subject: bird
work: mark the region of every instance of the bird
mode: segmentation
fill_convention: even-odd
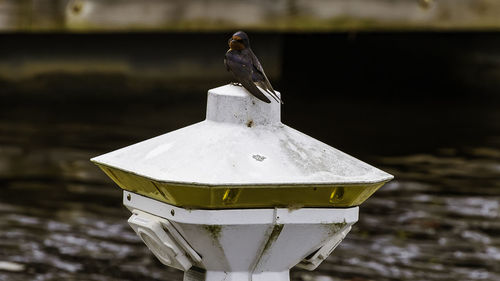
[[[269,81],[258,59],[253,52],[250,46],[248,35],[242,31],[236,31],[228,41],[229,49],[225,55],[224,63],[227,71],[231,72],[236,80],[251,94],[260,100],[266,103],[271,103],[271,100],[267,97],[265,93],[269,94],[276,102],[283,104],[281,98],[277,95]]]

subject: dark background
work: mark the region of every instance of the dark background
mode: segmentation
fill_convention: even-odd
[[[492,32],[414,32],[306,33],[250,33],[254,49],[264,65],[272,65],[271,82],[284,94],[283,121],[335,145],[352,146],[352,152],[396,153],[410,149],[419,151],[452,144],[458,140],[466,142],[484,138],[484,124],[492,121],[488,112],[498,106],[500,83],[500,34]],[[206,90],[229,82],[232,78],[224,69],[222,59],[227,47],[225,43],[230,33],[185,33],[49,34],[1,34],[0,58],[9,66],[29,73],[29,65],[18,65],[31,59],[44,62],[65,61],[70,62],[59,68],[49,68],[26,76],[0,79],[1,95],[4,105],[27,104],[54,107],[59,109],[75,107],[91,114],[93,107],[105,104],[118,104],[122,108],[129,108],[134,104],[154,104],[153,110],[161,110],[178,102],[189,103],[198,114],[195,119],[183,120],[188,116],[178,116],[179,121],[185,124],[203,119]],[[139,74],[144,68],[161,69],[175,60],[185,60],[192,64],[182,76],[169,75],[169,70],[145,77]],[[94,66],[100,62],[105,65],[109,58],[126,62],[132,70],[101,70]],[[71,62],[79,66],[77,71],[71,71]],[[362,136],[372,136],[372,141],[366,141]],[[90,59],[90,65],[81,63]],[[400,144],[395,147],[395,137]]]
[[[500,278],[499,202],[500,198],[500,32],[349,32],[327,33],[266,33],[249,31],[251,42],[273,85],[283,96],[282,122],[395,175],[395,179],[379,191],[360,208],[360,220],[342,244],[320,268],[312,273],[294,269],[292,280],[496,280]],[[71,280],[181,280],[181,273],[163,266],[147,250],[126,223],[129,213],[122,207],[120,190],[87,160],[92,157],[203,120],[205,112],[207,90],[231,82],[222,62],[230,33],[98,33],[94,34],[32,33],[0,34],[0,260],[19,264],[22,269],[0,268],[0,280]]]

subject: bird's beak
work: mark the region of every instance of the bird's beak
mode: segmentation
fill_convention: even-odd
[[[232,49],[238,49],[236,50],[240,49],[240,47],[237,41],[233,39],[230,39],[229,42],[229,47]]]

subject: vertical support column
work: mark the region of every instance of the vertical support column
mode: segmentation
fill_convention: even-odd
[[[248,272],[230,272],[212,271],[204,272],[200,269],[195,268],[189,270],[185,272],[183,281],[290,281],[290,274],[288,270],[280,272],[263,272],[255,274],[252,274]]]
[[[289,270],[285,270],[287,271],[277,272],[262,272],[257,274],[253,274],[251,280],[254,281],[290,281],[290,275]]]

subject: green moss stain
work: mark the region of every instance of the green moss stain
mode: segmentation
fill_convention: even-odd
[[[262,254],[263,255],[267,252],[275,241],[276,241],[280,234],[283,229],[284,225],[282,224],[277,224],[275,225],[274,225],[273,229],[263,249]]]
[[[345,221],[340,223],[335,223],[327,224],[327,226],[329,230],[329,234],[332,235],[337,233],[343,229],[347,226],[347,223]]]
[[[288,212],[292,212],[296,210],[298,210],[304,207],[304,204],[292,203],[291,203],[287,206]]]
[[[210,235],[214,240],[218,241],[218,240],[220,237],[221,232],[222,228],[220,225],[205,225],[204,227],[205,229]]]
[[[212,243],[215,252],[218,252],[218,256],[220,257],[222,265],[223,264],[229,264],[224,248],[221,244],[220,241],[222,229],[222,225],[204,225],[203,227],[207,232],[212,239],[211,243]]]

